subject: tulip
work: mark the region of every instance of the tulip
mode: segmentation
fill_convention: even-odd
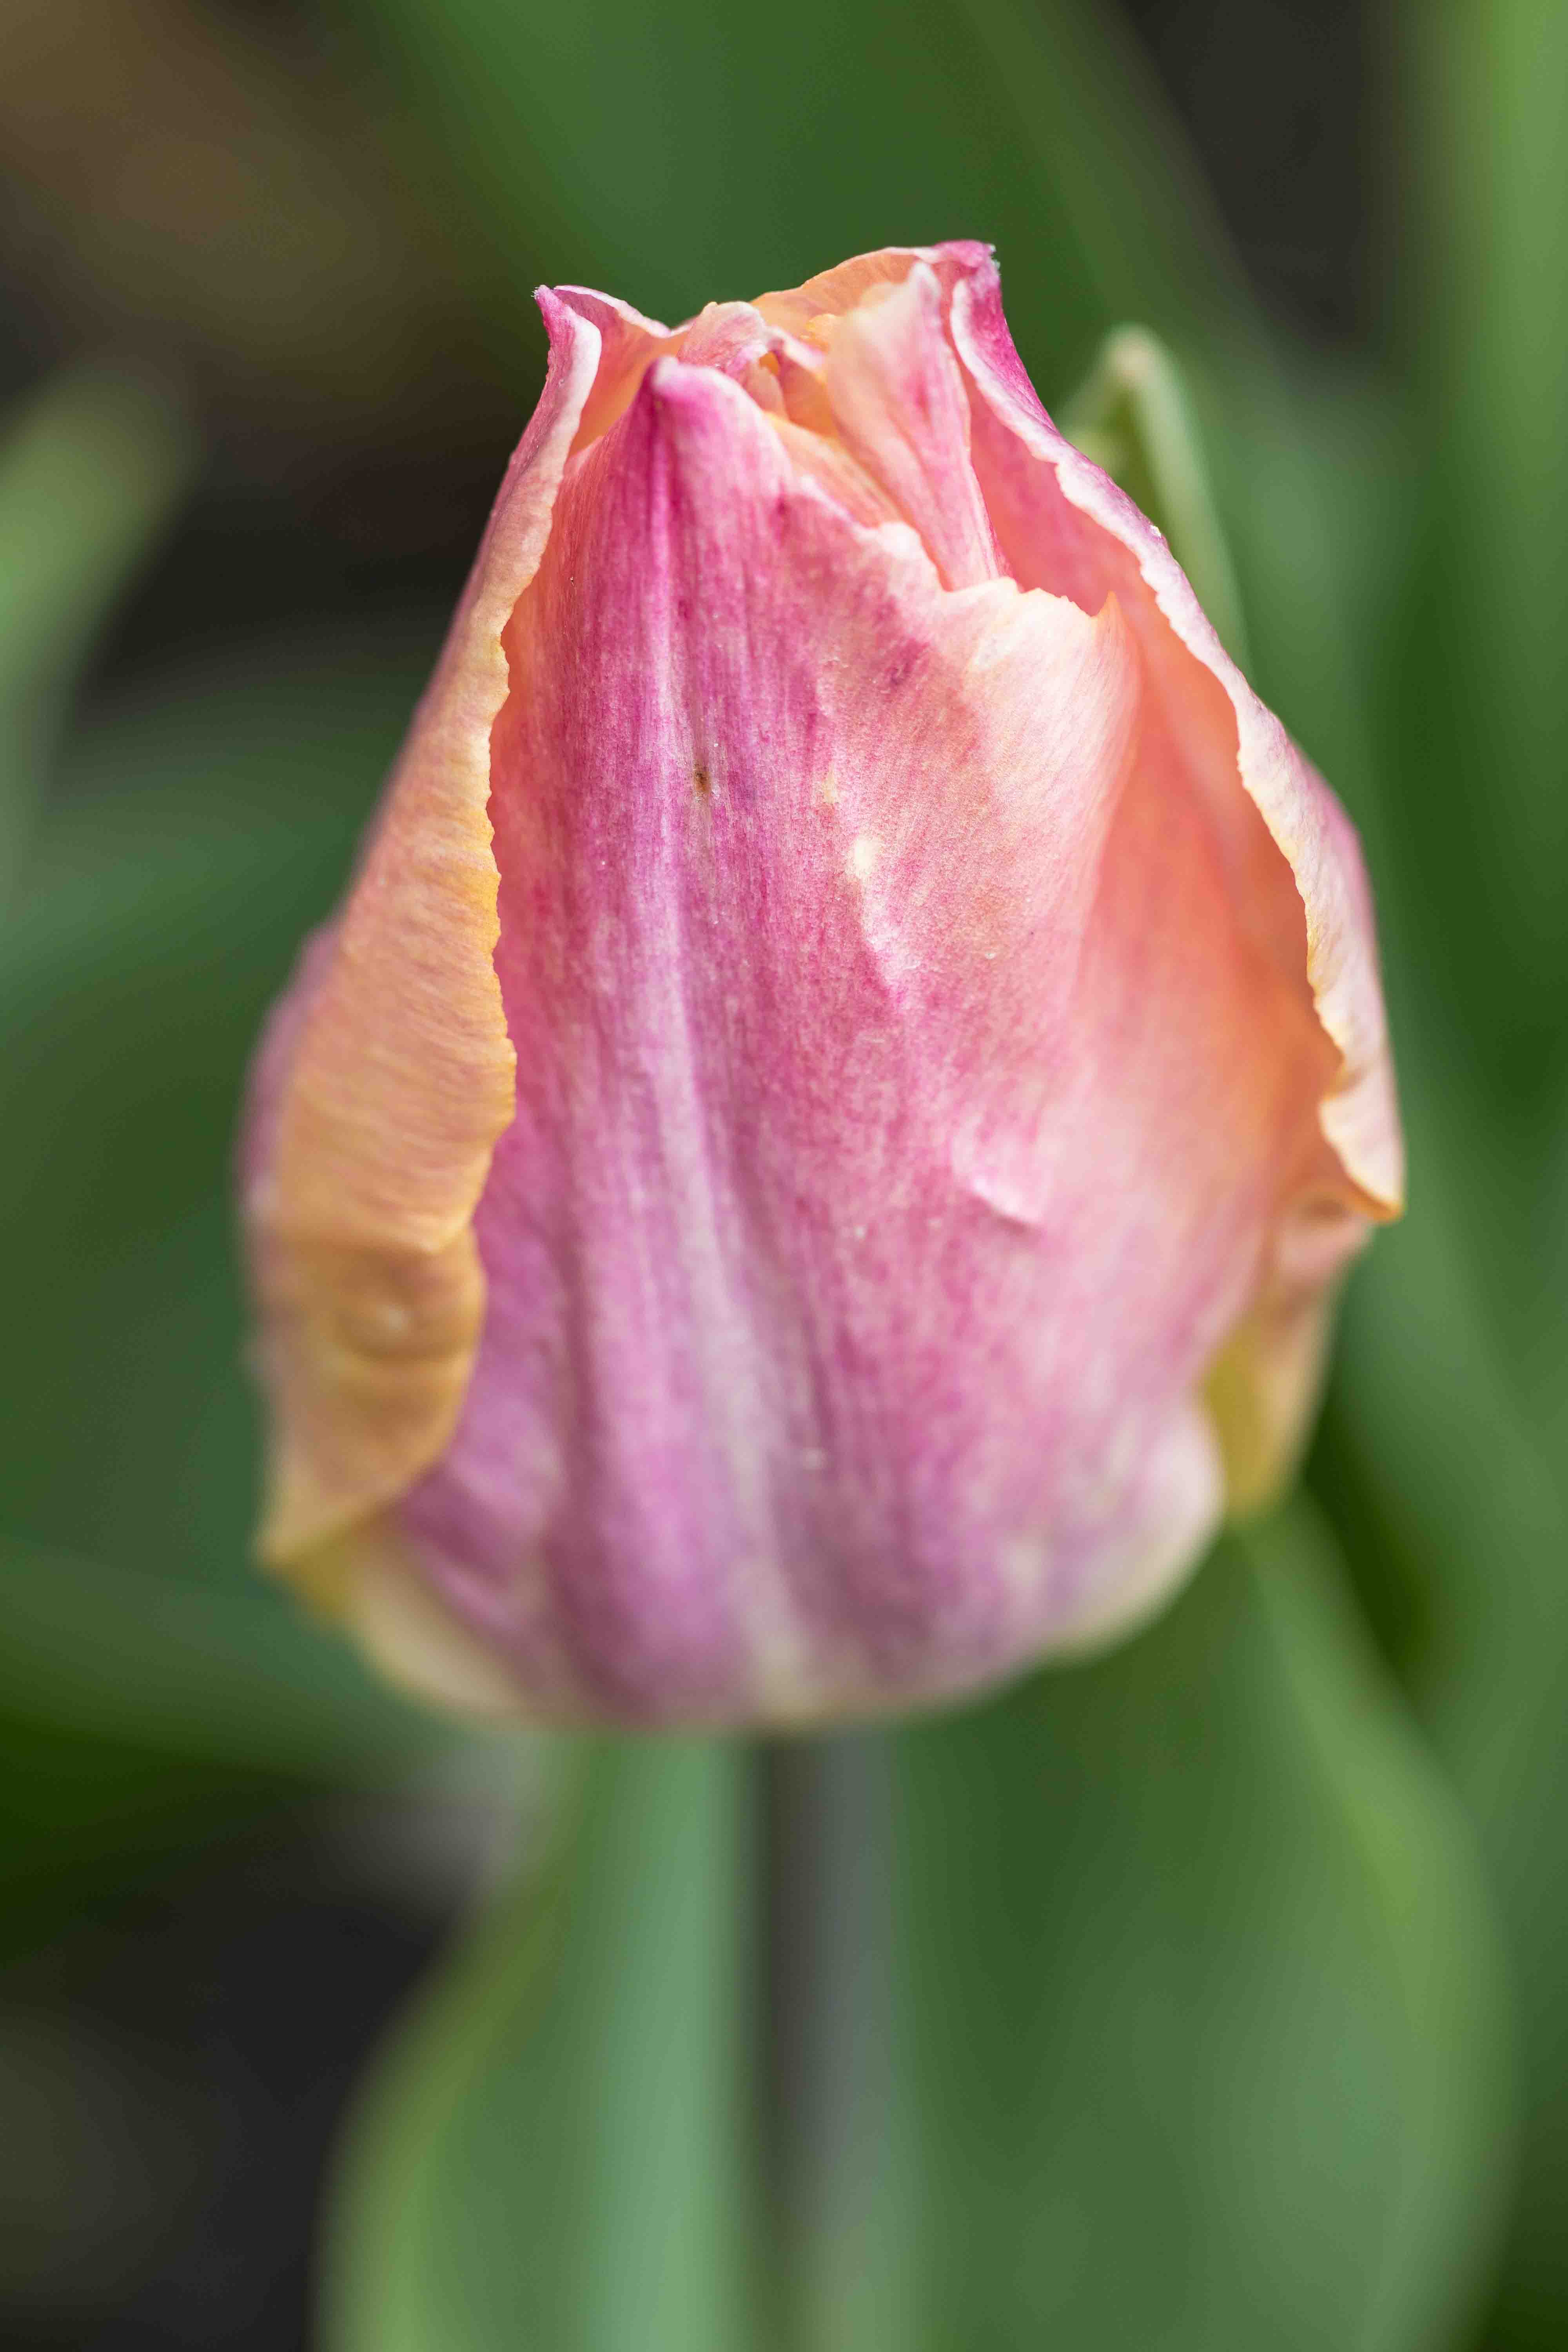
[[[273,1436],[263,1555],[348,1622],[394,1674],[468,1707],[628,1724],[801,1724],[932,1702],[1135,1624],[1174,1588],[1232,1504],[1258,1500],[1292,1465],[1314,1400],[1336,1280],[1373,1222],[1397,1212],[1403,1167],[1369,898],[1354,835],[1334,797],[1227,657],[1160,533],[1044,414],[1010,341],[988,248],[960,243],[865,256],[786,293],[713,305],[674,331],[583,289],[542,292],[550,372],[341,912],[307,950],[258,1054],[244,1148],[244,1209]]]

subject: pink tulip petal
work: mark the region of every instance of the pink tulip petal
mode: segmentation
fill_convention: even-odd
[[[1255,940],[1284,974],[1299,970],[1336,1055],[1292,1179],[1279,1204],[1261,1295],[1216,1369],[1209,1397],[1225,1443],[1232,1498],[1241,1507],[1264,1499],[1293,1464],[1317,1394],[1336,1278],[1375,1220],[1399,1213],[1404,1183],[1403,1144],[1379,979],[1371,899],[1355,835],[1337,801],[1227,656],[1163,540],[1101,471],[1066,443],[1040,406],[1006,331],[995,268],[987,258],[956,283],[951,315],[955,347],[974,389],[972,449],[994,530],[1016,577],[1068,593],[1088,611],[1117,593],[1142,646],[1168,775],[1201,796],[1233,875],[1233,902],[1248,916]],[[1314,1271],[1302,1275],[1303,1237]]]
[[[1163,539],[1107,476],[1064,440],[1038,403],[1005,328],[995,267],[988,259],[967,274],[953,293],[952,329],[957,352],[975,385],[974,459],[998,530],[1020,583],[1047,584],[1092,610],[1110,593],[1121,594],[1176,715],[1203,728],[1202,764],[1214,765],[1215,728],[1203,674],[1217,682],[1230,706],[1231,759],[1218,762],[1222,787],[1235,769],[1293,876],[1306,919],[1306,971],[1320,1019],[1342,1058],[1338,1082],[1321,1107],[1321,1123],[1347,1176],[1373,1209],[1396,1213],[1403,1197],[1403,1149],[1378,971],[1371,899],[1354,832],[1330,790],[1229,659]],[[1238,879],[1260,880],[1260,861],[1253,855],[1238,865]]]
[[[1135,1622],[1197,1557],[1223,1506],[1257,1500],[1301,1439],[1340,1269],[1400,1189],[1400,1150],[1364,876],[1339,805],[1227,661],[1158,533],[1049,425],[1010,346],[987,248],[956,244],[864,255],[789,293],[712,306],[673,331],[587,289],[545,297],[552,373],[342,916],[310,948],[259,1055],[243,1167],[277,1434],[268,1546],[404,1680],[469,1708],[651,1722],[799,1722],[932,1700]]]
[[[1213,1449],[1189,1398],[1249,1298],[1301,1112],[1331,1058],[1302,995],[1232,917],[1229,870],[1194,796],[1171,805],[1163,761],[1145,761],[1142,658],[1113,600],[1097,615],[1002,579],[949,594],[907,528],[866,529],[792,467],[777,431],[730,380],[662,360],[618,425],[568,470],[546,556],[507,634],[513,685],[493,738],[501,983],[518,1061],[518,1118],[500,1144],[477,1223],[490,1291],[486,1332],[456,1439],[395,1516],[442,1594],[544,1711],[668,1718],[804,1719],[958,1690],[1142,1605],[1194,1556],[1218,1507]]]

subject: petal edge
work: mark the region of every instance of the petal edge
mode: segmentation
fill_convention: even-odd
[[[542,291],[552,350],[544,394],[511,462],[435,674],[415,716],[340,919],[296,980],[254,1108],[243,1209],[275,1426],[260,1552],[278,1566],[297,1559],[395,1495],[441,1452],[457,1418],[483,1317],[484,1285],[471,1223],[496,1141],[513,1113],[514,1060],[496,976],[497,877],[489,818],[490,730],[509,686],[500,633],[542,553],[567,454],[596,374],[602,340],[595,326]]]

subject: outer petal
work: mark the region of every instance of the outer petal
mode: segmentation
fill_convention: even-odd
[[[1392,1213],[1403,1202],[1404,1164],[1370,899],[1355,835],[1336,799],[1228,657],[1161,534],[1102,472],[1063,439],[1038,403],[1005,329],[995,268],[988,259],[962,278],[953,295],[952,327],[957,351],[976,389],[975,462],[988,502],[1021,582],[1049,575],[1052,586],[1089,606],[1118,592],[1184,718],[1197,713],[1201,671],[1217,682],[1231,708],[1235,767],[1293,875],[1305,913],[1307,971],[1320,1018],[1341,1055],[1340,1078],[1322,1107],[1321,1124],[1347,1176],[1370,1203]]]
[[[245,1151],[244,1210],[273,1416],[274,1442],[263,1550],[273,1560],[291,1563],[399,1491],[442,1450],[460,1407],[483,1315],[483,1279],[471,1223],[496,1140],[513,1113],[513,1059],[493,964],[497,882],[488,815],[490,729],[507,686],[500,632],[540,560],[565,459],[594,379],[601,341],[595,327],[547,299],[552,345],[548,385],[504,484],[438,667],[415,719],[344,909],[332,930],[313,944],[262,1052]]]
[[[1279,1207],[1257,1301],[1215,1367],[1208,1395],[1225,1444],[1233,1501],[1243,1507],[1264,1498],[1294,1457],[1316,1396],[1336,1276],[1364,1238],[1368,1221],[1397,1213],[1404,1188],[1403,1146],[1378,971],[1371,901],[1355,835],[1336,799],[1226,655],[1161,535],[1102,473],[1062,438],[1038,404],[1006,330],[996,271],[987,257],[965,269],[954,286],[951,316],[954,344],[973,386],[973,453],[994,530],[1016,578],[1047,583],[1091,611],[1110,593],[1121,599],[1143,653],[1171,785],[1201,796],[1235,876],[1235,904],[1250,911],[1256,938],[1283,972],[1300,969],[1336,1060]]]
[[[771,423],[721,375],[661,360],[616,427],[572,464],[543,562],[508,632],[513,686],[493,737],[501,985],[519,1063],[517,1118],[497,1151],[477,1223],[489,1288],[484,1339],[454,1443],[383,1525],[359,1574],[364,1612],[420,1574],[548,1712],[792,1720],[958,1690],[1150,1602],[1199,1547],[1219,1507],[1219,1472],[1194,1386],[1254,1293],[1275,1209],[1332,1059],[1298,981],[1234,920],[1226,854],[1193,795],[1169,797],[1142,652],[1112,600],[1097,614],[1002,579],[948,594],[909,529],[859,524],[795,469]]]

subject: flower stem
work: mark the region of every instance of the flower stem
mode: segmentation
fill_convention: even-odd
[[[830,2346],[871,2281],[868,2245],[891,2092],[892,1918],[889,1749],[884,1734],[857,1733],[765,1744],[759,1754],[763,1854],[763,2146],[772,2240],[768,2300],[780,2352]]]

